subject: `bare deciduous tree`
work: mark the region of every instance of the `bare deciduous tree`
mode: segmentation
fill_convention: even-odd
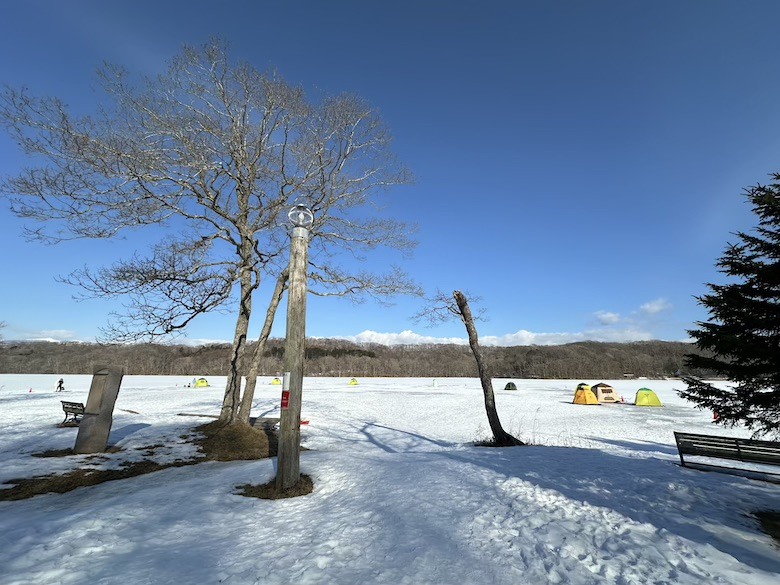
[[[485,408],[495,445],[500,446],[509,446],[524,445],[523,442],[505,431],[502,426],[497,412],[492,384],[492,377],[489,367],[482,354],[478,339],[478,335],[471,310],[466,295],[460,291],[456,290],[451,297],[440,291],[429,301],[429,305],[417,318],[423,318],[432,323],[448,319],[454,316],[462,321],[467,331],[470,348],[475,359],[481,384],[483,391]]]
[[[278,283],[265,319],[271,324],[285,284],[286,212],[294,201],[306,204],[316,216],[311,235],[313,293],[347,295],[417,293],[416,287],[400,269],[384,275],[346,271],[335,262],[343,249],[356,255],[380,245],[406,249],[412,245],[408,226],[365,211],[383,189],[409,182],[409,172],[392,156],[390,134],[374,109],[349,93],[311,102],[300,88],[289,85],[276,74],[264,74],[247,64],[231,64],[225,43],[216,40],[199,49],[186,47],[161,76],[136,81],[122,68],[106,66],[99,74],[107,99],[93,116],[75,116],[60,99],[31,97],[26,90],[6,89],[0,97],[0,120],[35,165],[2,183],[16,215],[32,221],[26,236],[51,243],[74,238],[107,238],[148,227],[167,234],[146,256],[140,253],[105,268],[84,267],[62,279],[81,287],[87,296],[127,298],[126,311],[116,315],[103,333],[106,338],[125,342],[179,335],[199,314],[237,306],[229,374],[220,418],[225,422],[248,420],[248,405],[240,416],[241,375],[255,371],[244,358],[253,298],[265,276]],[[262,330],[259,348],[270,334],[270,325]]]

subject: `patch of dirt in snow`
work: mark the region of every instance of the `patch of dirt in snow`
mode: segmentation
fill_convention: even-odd
[[[259,485],[246,484],[237,486],[238,495],[263,499],[280,499],[296,497],[309,494],[313,492],[313,482],[310,476],[301,474],[299,481],[294,486],[282,491],[277,490],[275,479],[265,484]]]
[[[81,467],[67,473],[28,478],[9,479],[3,484],[13,486],[0,490],[0,500],[20,500],[47,493],[65,493],[81,487],[96,485],[104,482],[128,478],[159,471],[166,468],[197,464],[206,461],[256,460],[275,456],[277,447],[276,435],[270,430],[264,431],[244,425],[222,425],[215,421],[195,428],[193,434],[182,438],[200,447],[201,455],[195,458],[159,463],[152,460],[128,461],[113,469],[96,469],[94,464],[109,460],[100,454],[83,460],[91,467]],[[61,457],[76,456],[70,448],[31,455],[38,457]],[[152,457],[157,449],[163,449],[165,445],[158,444],[139,448],[145,457]],[[109,448],[105,453],[118,453],[119,449]]]

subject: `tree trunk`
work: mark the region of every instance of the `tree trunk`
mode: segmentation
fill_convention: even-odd
[[[240,303],[231,353],[226,388],[219,420],[226,425],[240,422],[238,416],[241,388],[241,366],[246,347],[248,330],[252,307],[252,296],[257,286],[256,281],[253,280],[253,270],[245,264],[240,277]]]
[[[289,274],[289,269],[285,269],[278,278],[275,289],[266,313],[266,319],[254,350],[246,377],[246,383],[239,411],[238,418],[241,422],[249,424],[250,415],[255,391],[259,367],[259,362],[262,355],[268,338],[269,338],[278,306],[282,298]]]
[[[491,375],[481,353],[478,341],[478,336],[471,312],[466,297],[459,291],[455,291],[453,295],[458,307],[459,314],[466,328],[468,334],[470,347],[475,358],[484,395],[485,408],[492,433],[497,446],[503,446],[524,445],[524,443],[506,432],[501,425],[495,404]]]

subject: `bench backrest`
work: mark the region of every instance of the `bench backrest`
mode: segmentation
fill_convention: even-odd
[[[81,403],[71,402],[65,401],[61,401],[64,412],[71,412],[84,413],[84,405]]]
[[[729,437],[674,432],[680,454],[711,457],[749,462],[780,465],[780,443],[776,442]]]

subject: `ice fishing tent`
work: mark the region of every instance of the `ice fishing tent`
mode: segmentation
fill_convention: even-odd
[[[573,404],[592,405],[598,405],[599,403],[590,386],[584,383],[580,383],[576,388],[574,398],[572,402]]]
[[[354,386],[358,385],[358,382],[356,378],[352,378],[349,382],[349,385]]]
[[[617,403],[621,402],[621,396],[615,391],[613,387],[605,383],[598,383],[590,388],[600,403]]]
[[[201,377],[201,378],[196,379],[193,384],[194,389],[195,388],[200,388],[209,387],[209,383],[208,383],[207,379]]]
[[[273,385],[281,385],[282,383],[281,379],[277,377],[274,377],[271,383]]]
[[[652,406],[659,407],[663,406],[663,405],[654,391],[650,389],[646,388],[641,388],[636,392],[635,406]]]
[[[510,381],[505,385],[504,390],[512,391],[516,391],[517,389],[516,385],[515,383]]]

